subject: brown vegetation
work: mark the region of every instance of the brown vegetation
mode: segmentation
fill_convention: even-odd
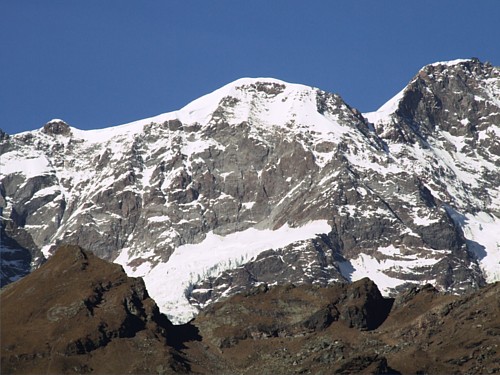
[[[62,246],[44,266],[21,280],[1,289],[1,359],[2,373],[86,373],[128,373],[139,374],[181,372],[220,374],[293,373],[338,374],[443,374],[458,373],[479,374],[500,372],[500,315],[500,283],[492,284],[468,295],[458,296],[440,293],[430,285],[409,290],[392,299],[382,297],[375,284],[367,278],[351,284],[334,284],[326,287],[306,285],[261,286],[211,305],[189,324],[174,327],[159,311],[153,300],[148,296],[141,279],[128,278],[120,266],[108,263],[74,246]]]

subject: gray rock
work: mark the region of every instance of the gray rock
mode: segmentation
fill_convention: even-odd
[[[393,267],[383,272],[406,286],[435,280],[439,288],[459,293],[484,284],[484,276],[478,264],[480,260],[465,237],[458,216],[481,211],[497,216],[500,211],[494,193],[500,189],[500,144],[488,129],[499,122],[500,109],[487,99],[488,87],[500,79],[499,69],[473,60],[454,66],[431,65],[423,69],[408,86],[389,121],[372,124],[338,96],[315,89],[294,88],[294,96],[287,96],[289,84],[260,81],[233,87],[237,94],[223,96],[205,120],[188,121],[176,115],[146,124],[139,130],[118,131],[110,138],[86,140],[65,123],[51,122],[38,131],[0,138],[1,157],[18,157],[19,171],[1,176],[0,191],[4,233],[41,259],[41,248],[48,254],[52,245],[64,242],[81,246],[108,260],[114,260],[125,248],[129,257],[127,264],[132,268],[146,262],[154,266],[159,262],[165,262],[179,245],[200,243],[210,231],[222,236],[251,228],[276,229],[285,224],[296,228],[315,220],[327,220],[332,229],[316,238],[265,251],[246,264],[234,264],[234,268],[198,282],[190,292],[190,302],[202,307],[226,295],[264,283],[317,283],[323,285],[336,281],[350,281],[354,262],[364,254],[380,262],[416,259],[434,259],[418,267]],[[472,173],[467,165],[450,166],[448,159],[440,158],[440,151],[449,153],[459,161],[468,156],[495,168],[482,168],[476,183],[461,179],[461,173]],[[309,118],[330,120],[331,132],[324,136],[309,123]],[[42,172],[33,176],[22,169],[33,159],[47,162]],[[289,113],[269,114],[275,101],[282,103],[294,102]],[[455,150],[450,137],[463,137],[463,148]],[[310,102],[314,103],[312,113],[293,112]],[[359,313],[350,309],[343,314],[351,320]],[[391,246],[400,250],[396,255],[381,251]],[[243,107],[249,114],[237,122]],[[420,157],[417,150],[432,150]],[[273,123],[279,117],[282,125]]]

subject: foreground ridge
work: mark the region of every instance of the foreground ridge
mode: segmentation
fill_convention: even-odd
[[[278,373],[359,373],[367,374],[464,373],[477,374],[500,372],[500,358],[497,340],[500,318],[497,313],[500,299],[500,283],[495,283],[463,296],[440,293],[430,285],[415,287],[392,298],[383,297],[374,283],[366,278],[350,283],[335,283],[328,286],[296,285],[260,286],[224,299],[206,308],[192,321],[182,326],[173,326],[159,311],[154,301],[150,299],[141,279],[127,278],[120,266],[100,259],[76,246],[65,245],[58,248],[48,262],[26,277],[2,289],[0,295],[1,369],[2,373],[46,373],[50,374],[89,373],[195,373],[246,374],[270,371]]]
[[[1,373],[44,373],[51,374],[96,372],[120,374],[127,373],[169,373],[189,370],[173,347],[166,346],[172,335],[176,334],[170,322],[160,314],[157,305],[149,296],[141,279],[127,277],[121,266],[107,262],[76,246],[66,245],[59,247],[53,256],[41,267],[24,278],[2,289],[0,296],[1,304]]]

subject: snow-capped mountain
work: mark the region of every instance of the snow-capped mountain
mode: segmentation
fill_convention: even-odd
[[[264,78],[238,80],[185,106],[181,110],[103,130],[81,131],[60,120],[52,120],[39,130],[12,135],[1,134],[0,205],[2,212],[2,244],[8,244],[8,252],[2,248],[2,283],[7,283],[26,271],[18,260],[16,275],[4,260],[9,253],[12,262],[30,252],[32,268],[39,264],[59,242],[73,243],[122,265],[130,276],[143,276],[150,294],[174,323],[185,322],[195,315],[199,307],[257,283],[326,283],[371,277],[386,295],[411,284],[433,283],[442,289],[459,293],[500,278],[500,70],[474,59],[434,64],[424,67],[405,89],[376,112],[363,115],[336,95],[315,88]]]

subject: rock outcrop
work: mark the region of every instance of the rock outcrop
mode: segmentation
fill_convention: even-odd
[[[49,374],[92,373],[120,374],[129,373],[166,373],[188,371],[188,367],[170,343],[179,339],[171,336],[178,334],[166,317],[161,315],[156,304],[149,296],[141,279],[127,277],[121,266],[109,263],[76,246],[65,245],[60,247],[44,266],[18,281],[3,288],[0,295],[1,349],[1,373],[45,373]]]
[[[306,373],[323,374],[437,374],[460,373],[479,374],[500,372],[500,348],[497,341],[500,319],[497,314],[500,298],[500,283],[495,283],[463,297],[441,293],[431,286],[416,287],[400,294],[394,299],[383,298],[371,280],[364,279],[351,284],[336,284],[326,287],[305,285],[268,287],[263,286],[212,305],[192,322],[199,330],[202,341],[189,343],[185,352],[200,372],[228,374],[248,374],[266,372],[296,374]]]

